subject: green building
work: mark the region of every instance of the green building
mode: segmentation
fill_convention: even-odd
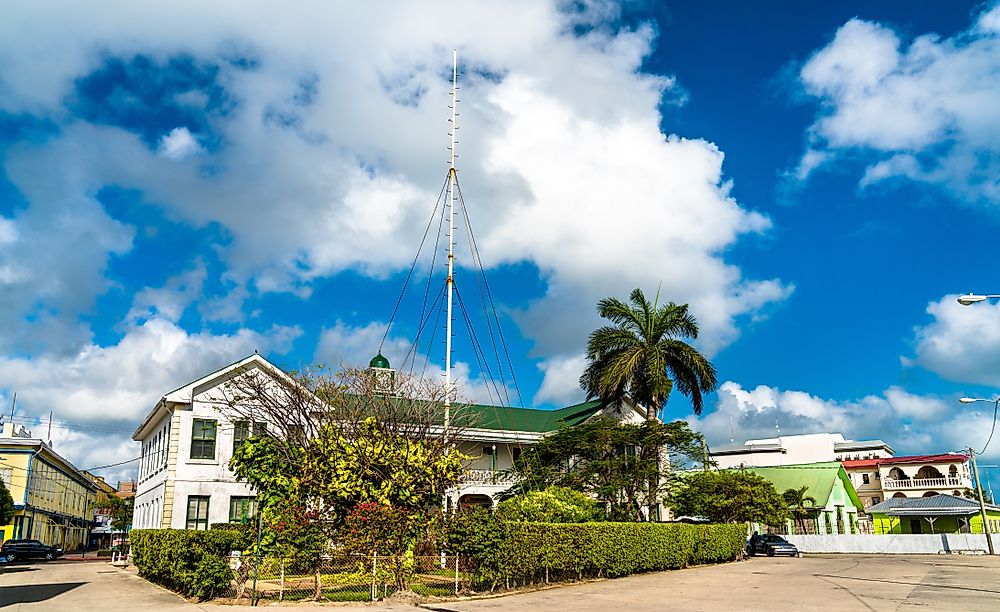
[[[806,503],[802,509],[792,508],[792,518],[788,519],[787,533],[822,534],[859,534],[858,515],[865,510],[846,471],[839,461],[815,463],[764,467],[742,468],[743,470],[757,474],[772,483],[780,495],[789,489],[798,490],[806,486],[806,496],[815,499],[815,504]]]
[[[869,508],[868,512],[872,517],[875,533],[883,534],[984,533],[979,501],[945,494],[941,494],[927,497],[913,498],[891,498]],[[1000,508],[994,505],[986,505],[986,512],[991,534],[1000,531]]]

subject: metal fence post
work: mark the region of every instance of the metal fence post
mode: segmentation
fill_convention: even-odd
[[[283,559],[281,560],[280,573],[279,600],[279,601],[283,601],[284,582],[285,576],[285,560]]]
[[[459,557],[457,554],[455,557],[455,595],[458,595],[459,591]]]
[[[373,551],[372,577],[371,592],[371,600],[372,602],[376,601],[377,595],[377,588],[376,584],[377,576],[377,572],[376,568],[377,564],[377,551]]]

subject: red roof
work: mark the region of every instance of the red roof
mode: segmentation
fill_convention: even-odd
[[[928,455],[906,456],[887,458],[866,459],[856,460],[842,460],[841,462],[845,468],[854,468],[875,467],[879,465],[905,464],[922,463],[934,463],[963,462],[968,460],[968,455],[962,454],[945,453],[945,454]]]

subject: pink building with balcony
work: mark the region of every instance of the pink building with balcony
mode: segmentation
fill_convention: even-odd
[[[961,496],[973,489],[968,455],[959,453],[848,460],[842,462],[865,507],[880,503],[887,499],[925,497],[942,494]]]

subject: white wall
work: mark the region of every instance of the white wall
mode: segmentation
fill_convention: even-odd
[[[979,552],[986,553],[987,543],[984,534],[886,534],[884,535],[788,535],[783,537],[802,551],[808,553],[863,553],[886,554],[934,554]],[[994,537],[994,544],[1000,548],[1000,538]]]
[[[209,496],[209,524],[229,522],[230,497],[254,496],[252,489],[246,484],[238,482],[229,467],[233,452],[234,428],[232,421],[211,401],[212,389],[196,396],[190,410],[181,410],[179,414],[178,453],[174,479],[174,506],[172,514],[171,528],[186,529],[188,496]],[[191,433],[194,419],[212,419],[216,421],[215,457],[211,459],[191,459]]]
[[[132,527],[136,529],[147,528],[159,528],[163,512],[165,484],[169,472],[168,465],[169,438],[177,432],[170,432],[170,414],[168,410],[150,430],[151,434],[141,441],[142,446],[133,512]]]
[[[839,434],[820,433],[822,434],[812,434],[782,437],[776,439],[787,451],[786,458],[786,464],[791,464],[827,462],[835,460],[834,447],[835,443],[844,441],[843,435]]]

